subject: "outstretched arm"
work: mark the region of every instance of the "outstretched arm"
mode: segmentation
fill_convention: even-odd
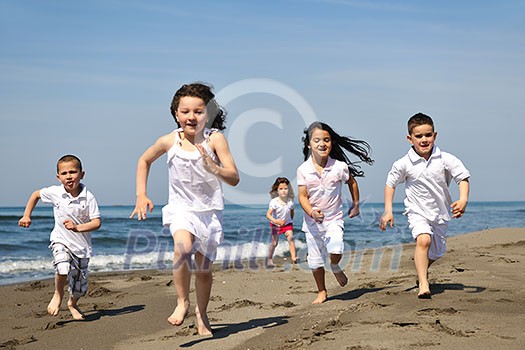
[[[380,228],[383,232],[386,228],[388,223],[390,223],[390,227],[394,227],[393,206],[393,202],[395,191],[395,189],[387,185],[386,184],[384,192],[384,212],[380,219]]]
[[[31,217],[33,209],[35,208],[37,204],[41,197],[40,194],[40,190],[37,190],[32,193],[26,205],[23,216],[19,221],[18,224],[19,226],[27,228],[31,225]]]
[[[159,138],[155,143],[144,152],[138,160],[136,176],[136,205],[130,216],[131,219],[136,213],[138,220],[145,220],[148,209],[151,213],[154,206],[152,201],[147,196],[147,181],[151,164],[163,154],[173,145],[174,137],[172,134],[168,134]]]
[[[351,218],[359,215],[360,213],[359,203],[360,197],[358,184],[354,177],[350,175],[350,177],[348,181],[347,182],[352,199],[352,206],[350,209],[348,213],[349,218]]]
[[[460,218],[464,214],[468,202],[469,192],[469,178],[462,180],[459,184],[459,199],[451,204],[452,216],[454,218]]]

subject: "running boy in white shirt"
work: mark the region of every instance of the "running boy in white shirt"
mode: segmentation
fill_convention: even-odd
[[[53,316],[58,315],[66,284],[69,279],[69,287],[70,295],[68,301],[68,307],[74,319],[83,319],[84,317],[77,305],[79,299],[86,294],[88,286],[87,281],[89,259],[92,255],[91,232],[100,228],[101,224],[100,215],[96,199],[87,189],[85,185],[80,182],[84,176],[80,159],[73,155],[65,155],[58,160],[57,167],[57,177],[62,185],[51,186],[33,192],[28,201],[22,218],[18,222],[19,226],[27,228],[31,225],[31,214],[40,199],[44,202],[53,204],[55,224],[50,236],[50,248],[53,252],[55,271],[55,292],[47,308],[48,313]]]
[[[407,155],[395,162],[388,175],[384,192],[385,202],[385,209],[380,221],[380,229],[385,230],[388,224],[392,227],[394,223],[392,205],[396,186],[405,181],[405,210],[404,214],[408,216],[409,227],[416,242],[414,261],[418,279],[418,298],[430,298],[431,293],[427,275],[429,266],[436,260],[444,255],[446,250],[446,234],[449,221],[453,218],[460,218],[464,213],[468,202],[470,173],[459,159],[449,153],[443,152],[434,144],[437,134],[434,130],[433,120],[425,114],[418,113],[409,119],[407,140],[413,145]],[[452,179],[459,185],[459,200],[452,203],[451,197],[448,187]]]

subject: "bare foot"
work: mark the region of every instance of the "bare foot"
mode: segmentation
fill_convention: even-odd
[[[418,298],[423,299],[428,299],[431,297],[431,293],[428,282],[424,283],[425,282],[419,282],[419,289]]]
[[[345,286],[348,282],[348,279],[344,272],[339,266],[340,265],[331,265],[332,272],[333,272],[335,277],[337,281],[341,287]]]
[[[78,320],[82,320],[84,319],[84,315],[78,307],[77,305],[77,301],[76,301],[73,299],[69,299],[68,302],[68,307],[73,317],[73,319]]]
[[[327,300],[327,291],[325,290],[321,291],[319,291],[317,296],[316,299],[311,303],[314,304],[321,304]]]
[[[52,299],[48,305],[47,310],[48,314],[52,316],[57,316],[60,310],[61,300],[62,302],[62,297],[59,293],[55,292]]]
[[[267,259],[265,266],[266,264],[266,268],[275,268],[275,265],[272,259]]]
[[[207,315],[208,314],[201,314],[198,308],[196,306],[195,310],[197,325],[198,334],[202,336],[208,336],[212,335],[212,332]]]
[[[184,301],[186,302],[178,302],[178,303],[174,311],[171,316],[167,319],[170,324],[174,326],[180,326],[184,321],[184,320],[188,313],[189,305],[190,307],[189,301]]]

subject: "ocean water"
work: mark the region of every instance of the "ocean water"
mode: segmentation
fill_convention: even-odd
[[[92,233],[92,240],[95,254],[90,261],[90,271],[118,271],[132,269],[171,269],[173,254],[173,243],[170,233],[161,227],[161,214],[158,206],[145,222],[134,219],[128,219],[133,206],[101,206],[102,228]],[[0,284],[6,284],[50,277],[54,275],[51,252],[48,248],[50,232],[54,226],[52,207],[41,204],[33,212],[31,227],[26,229],[16,226],[25,208],[19,207],[8,207],[0,208]],[[227,205],[224,211],[224,241],[218,250],[217,262],[225,266],[249,266],[245,263],[266,256],[270,238],[268,223],[265,217],[267,205],[251,206]],[[399,203],[394,204],[395,227],[382,233],[378,228],[378,221],[383,209],[382,203],[362,203],[360,216],[352,219],[345,219],[345,250],[358,250],[398,245],[413,241],[403,213],[403,205]],[[463,218],[452,221],[449,227],[449,236],[499,227],[525,227],[525,202],[470,202]],[[302,213],[300,206],[296,205],[294,224],[294,234],[299,257],[304,260],[306,252],[305,236],[301,231]],[[289,256],[287,241],[282,237],[274,255],[285,257]]]

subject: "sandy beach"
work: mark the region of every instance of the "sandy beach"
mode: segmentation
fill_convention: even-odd
[[[56,317],[47,316],[46,308],[53,292],[53,280],[35,281],[0,287],[1,309],[0,349],[171,349],[179,347],[197,349],[439,349],[459,348],[468,349],[525,349],[525,269],[525,228],[487,230],[449,238],[447,255],[431,267],[430,274],[432,300],[418,300],[412,257],[414,246],[410,244],[378,250],[369,250],[348,256],[345,270],[349,278],[348,286],[340,287],[331,274],[327,274],[329,300],[321,305],[310,305],[316,294],[312,276],[305,264],[291,265],[285,260],[277,260],[278,268],[267,270],[254,263],[217,270],[214,274],[214,285],[208,310],[214,334],[213,338],[196,336],[194,313],[190,313],[182,326],[172,328],[166,320],[173,310],[176,300],[170,271],[136,271],[91,274],[89,294],[79,304],[87,317],[83,322],[71,319],[64,300],[60,314]]]

